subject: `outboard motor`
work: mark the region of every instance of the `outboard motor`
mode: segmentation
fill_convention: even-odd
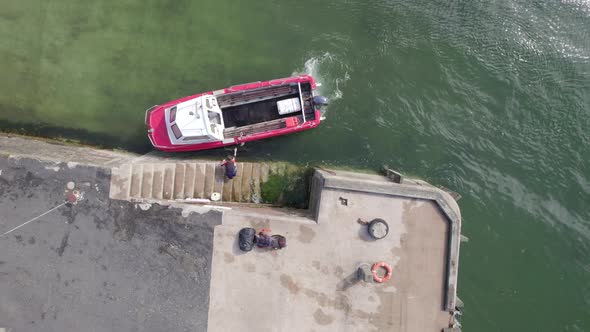
[[[329,99],[323,96],[315,96],[314,95],[313,100],[314,105],[316,105],[320,107],[324,106],[329,104]]]

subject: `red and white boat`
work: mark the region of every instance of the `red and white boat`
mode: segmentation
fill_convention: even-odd
[[[216,148],[303,131],[317,127],[321,120],[320,107],[327,104],[327,99],[321,96],[315,96],[316,83],[313,77],[309,75],[298,76],[261,82],[250,83],[184,97],[161,105],[156,105],[146,110],[145,121],[148,128],[148,136],[153,146],[157,149],[167,151],[190,151]]]

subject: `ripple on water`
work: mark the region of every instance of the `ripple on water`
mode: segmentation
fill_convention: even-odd
[[[305,62],[302,69],[294,71],[291,75],[296,75],[304,73],[312,75],[321,86],[318,87],[318,93],[327,97],[332,104],[343,97],[342,89],[350,79],[349,70],[349,66],[337,56],[329,52],[309,57]],[[335,39],[346,43],[348,39],[338,35],[329,35],[324,37],[332,40]],[[330,106],[326,106],[323,112],[327,112]]]

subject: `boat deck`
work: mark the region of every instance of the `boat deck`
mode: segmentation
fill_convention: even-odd
[[[315,113],[310,101],[312,97],[311,86],[308,84],[301,84],[302,98],[304,101],[304,117],[302,112],[281,115],[278,110],[277,101],[299,97],[299,90],[297,85],[291,84],[266,89],[257,91],[250,91],[221,95],[217,97],[220,106],[222,110],[226,137],[238,136],[241,132],[249,132],[253,133],[281,128],[284,127],[277,127],[267,128],[263,126],[249,127],[268,122],[273,125],[281,123],[280,119],[284,119],[295,116],[299,116],[299,123],[303,123],[304,121],[315,120]]]
[[[222,111],[225,127],[229,129],[233,127],[237,128],[246,126],[294,116],[295,114],[290,114],[280,115],[277,106],[277,101],[298,97],[296,93],[295,95],[288,95],[280,98],[267,100],[249,104],[244,104],[237,106],[223,108]]]

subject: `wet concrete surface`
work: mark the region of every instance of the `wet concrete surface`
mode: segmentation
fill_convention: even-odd
[[[69,164],[47,164],[31,159],[11,159],[0,156],[0,234],[64,202],[69,181],[75,182],[77,190],[84,193],[85,199],[72,206],[63,206],[11,233],[0,238],[0,327],[12,328],[15,332],[28,331],[205,331],[207,324],[213,233],[213,228],[221,222],[221,213],[212,211],[202,214],[193,213],[183,218],[180,209],[152,205],[142,206],[129,202],[108,199],[110,175],[103,169]]]

